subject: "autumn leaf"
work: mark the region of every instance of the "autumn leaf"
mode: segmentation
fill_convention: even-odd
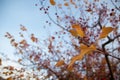
[[[69,65],[71,66],[68,66],[67,70],[70,71],[72,71],[74,69],[73,65]]]
[[[85,46],[87,45],[82,44],[80,47],[82,55],[83,54],[90,53],[92,51],[96,50],[96,46],[93,44],[89,47]]]
[[[74,5],[75,5],[75,1],[74,3],[73,0],[70,0],[70,3]]]
[[[76,30],[77,35],[81,37],[84,37],[85,35],[80,25],[78,24],[74,24],[73,23],[72,28]]]
[[[39,55],[36,55],[34,58],[35,63],[37,61],[39,61],[40,57]]]
[[[35,36],[34,38],[34,34],[31,34],[31,39],[32,41],[37,43],[38,41],[38,40]]]
[[[107,63],[105,58],[103,58],[101,62],[103,65]]]
[[[114,28],[110,27],[103,27],[102,29],[102,33],[101,31],[99,39],[101,39],[107,37],[109,33],[113,31]]]
[[[14,70],[14,67],[13,66],[9,66],[9,70]]]
[[[5,80],[13,80],[12,77],[10,77]]]
[[[66,2],[65,4],[64,2],[64,6],[68,6],[70,5]]]
[[[85,10],[88,12],[92,12],[92,10],[90,9]]]
[[[87,76],[86,77],[85,75],[84,80],[87,80]]]
[[[22,60],[23,59],[19,59],[18,62],[20,63]]]
[[[26,44],[26,40],[23,40],[19,43],[22,44]]]
[[[50,3],[51,5],[55,5],[56,3],[54,0],[50,0]]]
[[[85,46],[87,45],[81,44],[80,48],[81,50],[80,54],[76,56],[74,56],[71,60],[70,64],[69,64],[68,68],[72,66],[73,65],[75,61],[80,60],[82,60],[85,54],[88,54],[95,50],[96,50],[96,46],[92,44],[90,47]]]
[[[57,62],[55,66],[58,67],[59,67],[65,64],[64,61],[65,60],[61,60]]]
[[[77,33],[75,29],[72,29],[68,31],[74,36],[77,37]]]
[[[5,37],[8,37],[6,38],[10,39],[14,37],[8,32],[7,31]]]
[[[15,47],[19,46],[18,45],[18,43],[14,42],[13,45]]]
[[[20,28],[22,31],[26,31],[28,30],[24,27],[26,26],[20,25],[22,27]]]
[[[2,60],[0,58],[0,65],[2,65]]]

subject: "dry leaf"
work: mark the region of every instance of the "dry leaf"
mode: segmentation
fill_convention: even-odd
[[[50,0],[50,3],[51,5],[55,5],[56,3],[54,0]]]
[[[103,27],[102,29],[102,33],[101,31],[99,39],[101,39],[107,37],[109,33],[113,31],[114,28],[110,27]]]
[[[64,61],[65,60],[61,60],[57,62],[55,66],[58,67],[59,67],[65,64]]]
[[[0,58],[0,65],[2,65],[2,60]]]
[[[22,44],[26,44],[26,40],[23,40],[19,43]]]
[[[13,80],[12,77],[10,77],[5,80]]]
[[[32,41],[37,43],[38,41],[38,40],[35,36],[34,38],[34,34],[31,34],[31,39]]]
[[[70,3],[74,5],[75,5],[75,1],[74,3],[73,0],[70,0]]]
[[[92,12],[92,10],[90,9],[85,10],[88,12]]]
[[[22,60],[23,59],[19,59],[18,62],[20,63]]]
[[[72,29],[68,31],[74,36],[77,37],[77,33],[75,29]]]
[[[70,64],[69,64],[68,68],[72,66],[75,62],[75,61],[80,60],[82,60],[85,54],[88,54],[95,50],[96,50],[96,46],[95,45],[91,45],[90,47],[85,46],[87,45],[81,44],[80,48],[81,50],[80,54],[76,56],[74,56],[71,60]]]
[[[72,28],[76,30],[78,36],[82,37],[86,36],[85,35],[80,25],[78,24],[74,24],[73,26],[72,24]]]
[[[20,25],[22,27],[20,28],[22,31],[26,31],[28,30],[24,27],[26,26]]]
[[[66,2],[65,4],[64,2],[64,6],[68,6],[70,5]]]

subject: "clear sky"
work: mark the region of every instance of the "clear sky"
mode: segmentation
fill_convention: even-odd
[[[0,0],[0,52],[7,54],[10,57],[14,57],[11,53],[15,52],[14,51],[14,49],[10,44],[8,39],[4,37],[5,33],[8,32],[9,32],[15,36],[19,36],[17,35],[20,30],[20,24],[21,24],[27,27],[29,32],[34,33],[35,33],[36,36],[39,36],[44,37],[44,33],[45,33],[43,29],[44,23],[45,25],[45,20],[46,18],[43,13],[40,12],[38,7],[35,6],[36,2],[37,4],[39,0]]]
[[[0,52],[1,52],[8,55],[8,56],[13,58],[15,56],[11,54],[14,53],[15,50],[14,49],[10,44],[8,39],[4,37],[5,33],[8,32],[9,32],[15,36],[18,37],[18,35],[16,35],[20,30],[20,24],[21,24],[27,27],[29,32],[31,33],[35,33],[35,35],[39,38],[45,38],[46,34],[46,31],[48,36],[49,34],[47,30],[51,30],[49,31],[53,30],[51,27],[46,29],[43,28],[44,25],[46,25],[45,20],[47,20],[48,19],[46,15],[43,15],[45,14],[39,11],[39,7],[36,7],[35,4],[40,2],[38,1],[40,0],[0,0]],[[110,6],[112,5],[111,2],[107,2],[111,4],[108,5]],[[54,29],[54,31],[55,30],[57,29]]]

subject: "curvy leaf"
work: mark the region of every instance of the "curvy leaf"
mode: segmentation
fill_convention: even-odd
[[[114,28],[110,27],[104,27],[103,26],[102,31],[99,38],[100,39],[107,37],[109,33],[113,31]]]
[[[50,0],[51,5],[55,5],[56,3],[54,0]]]
[[[82,37],[86,36],[85,35],[80,25],[78,24],[74,24],[73,26],[72,24],[72,29],[73,27],[76,31],[78,36]]]
[[[75,29],[72,29],[68,31],[74,36],[77,37],[77,33]]]
[[[57,62],[55,66],[58,67],[59,67],[65,64],[64,61],[65,60],[61,60]]]
[[[85,54],[88,54],[95,50],[96,50],[96,46],[95,45],[91,45],[90,47],[85,46],[87,45],[81,44],[80,49],[81,49],[81,53],[79,55],[75,56],[72,58],[70,63],[68,67],[68,68],[72,66],[73,65],[75,61],[80,60],[82,60]]]

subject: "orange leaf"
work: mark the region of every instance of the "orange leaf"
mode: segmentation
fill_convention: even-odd
[[[103,27],[102,29],[102,33],[101,31],[99,39],[101,39],[107,37],[109,33],[113,31],[114,28],[110,27]]]
[[[59,67],[65,64],[63,60],[61,60],[57,62],[55,66],[58,67]]]
[[[90,9],[85,10],[88,12],[89,12],[93,11]]]
[[[70,6],[69,5],[67,2],[63,4],[66,6]]]
[[[32,41],[37,43],[38,41],[39,40],[35,37],[33,36],[35,35],[31,34],[31,39]]]
[[[5,80],[13,80],[12,77],[10,77]]]
[[[96,50],[96,46],[95,45],[91,45],[90,47],[85,46],[87,45],[81,44],[80,49],[81,49],[81,53],[79,55],[75,56],[72,58],[70,63],[68,67],[68,68],[73,65],[75,61],[80,60],[82,60],[85,54],[88,54],[93,51]]]
[[[75,29],[72,29],[68,31],[74,36],[77,37],[77,33]]]
[[[22,44],[26,44],[26,40],[23,40],[19,43]]]
[[[74,69],[73,65],[69,65],[71,66],[68,66],[67,70],[70,71],[72,71]]]
[[[9,70],[14,70],[14,67],[13,66],[9,66]]]
[[[54,0],[50,0],[51,5],[55,5],[56,3]]]
[[[73,28],[76,30],[78,36],[82,37],[86,36],[85,35],[80,25],[78,24],[73,24],[72,27]]]

